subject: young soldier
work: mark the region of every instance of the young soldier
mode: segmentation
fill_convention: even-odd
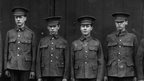
[[[108,81],[133,81],[136,74],[135,73],[135,57],[137,50],[137,39],[136,35],[133,34],[128,32],[126,29],[126,27],[128,24],[128,20],[129,14],[121,12],[118,12],[111,15],[115,18],[116,31],[111,34],[110,33],[107,37],[107,48],[108,52],[107,57],[106,63],[107,61],[107,71]]]
[[[69,71],[69,60],[68,45],[66,40],[60,36],[59,37],[58,31],[60,28],[60,23],[61,17],[57,16],[54,16],[46,18],[46,20],[48,23],[47,29],[49,30],[50,35],[45,37],[41,39],[38,47],[37,62],[37,73],[38,81],[42,81],[40,80],[47,81],[67,81],[69,72],[68,69]]]
[[[7,32],[5,48],[5,57],[4,62],[5,60],[5,65],[4,69],[6,70],[5,73],[7,76],[11,76],[11,81],[28,81],[30,76],[30,78],[34,78],[35,72],[34,74],[35,68],[35,41],[35,35],[33,31],[27,27],[25,23],[27,19],[27,14],[28,10],[26,8],[20,7],[16,7],[12,9],[12,10],[14,17],[16,25],[14,29],[12,29]]]
[[[95,38],[91,37],[91,32],[93,29],[93,24],[95,20],[95,18],[90,16],[81,16],[81,17],[77,19],[80,24],[80,30],[82,34],[82,36],[77,40],[76,40],[72,43],[71,52],[71,80],[74,81],[74,80],[79,81],[102,81],[103,77],[104,65],[104,58],[101,44],[99,40]]]

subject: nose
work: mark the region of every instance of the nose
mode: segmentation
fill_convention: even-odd
[[[82,27],[85,29],[88,27],[86,26]]]
[[[18,20],[20,20],[19,16],[17,19]]]
[[[54,28],[55,27],[51,27],[52,31]]]

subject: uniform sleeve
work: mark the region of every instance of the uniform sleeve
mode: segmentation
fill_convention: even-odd
[[[35,68],[36,58],[36,41],[35,34],[33,32],[32,43],[32,64],[31,71],[34,72],[35,72]]]
[[[144,73],[143,68],[143,64],[144,50],[144,38],[142,41],[141,39],[140,45],[137,52],[135,59],[136,66],[137,76],[138,80],[140,80],[144,79],[144,75],[143,71]]]
[[[1,31],[0,34],[0,73],[2,73],[2,69],[3,59],[3,55],[2,52],[3,54],[2,47],[2,42]]]
[[[72,43],[71,50],[71,54],[70,52],[71,56],[70,54],[71,61],[70,59],[71,63],[70,62],[71,65],[71,81],[74,81],[75,80],[74,75],[74,53],[73,48],[74,50],[74,45]]]
[[[36,74],[37,78],[41,78],[41,56],[40,45],[41,41],[38,46],[37,54],[36,65]]]
[[[9,47],[8,40],[9,40],[8,37],[8,31],[7,33],[5,43],[4,56],[4,70],[7,70],[7,62],[8,50],[8,45]]]
[[[104,62],[105,60],[104,65],[104,76],[108,76],[107,64],[108,60],[108,45],[107,47],[108,43],[108,37],[107,37],[105,42],[104,45],[105,49],[104,47]]]
[[[104,57],[101,43],[100,43],[98,51],[98,70],[97,81],[102,81],[104,76]]]
[[[64,51],[64,56],[65,62],[64,60],[65,64],[64,62],[65,65],[64,70],[64,74],[63,78],[68,79],[69,75],[69,69],[70,61],[69,48],[67,43],[66,42],[66,47]]]

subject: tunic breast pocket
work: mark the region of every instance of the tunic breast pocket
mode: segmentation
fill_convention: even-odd
[[[15,43],[16,41],[16,39],[11,39],[10,38],[9,43]]]
[[[16,45],[15,46],[16,40],[17,39],[10,39],[9,42],[9,51],[15,51]]]
[[[40,49],[43,49],[48,48],[48,44],[42,44],[41,46],[40,44]]]
[[[49,46],[48,44],[41,44],[43,45],[39,45],[41,46],[39,47],[42,53],[42,56],[43,60],[46,60],[48,55],[46,54],[48,54],[48,50],[47,50]]]
[[[56,49],[65,49],[67,47],[64,45],[56,45]]]
[[[89,46],[88,49],[89,47],[88,58],[91,59],[97,59],[98,46]]]
[[[92,51],[97,51],[98,49],[98,47],[96,46],[89,46],[89,50]]]
[[[27,44],[31,44],[31,40],[23,39],[19,40],[22,42],[20,43]]]
[[[113,47],[117,45],[117,43],[115,42],[109,42],[107,46],[109,47]]]
[[[77,46],[79,47],[74,47],[74,49],[75,61],[77,59],[81,59],[83,54],[82,51],[83,47],[82,49],[82,46]]]
[[[128,47],[133,47],[133,45],[134,47],[133,42],[123,42],[123,44],[122,42],[123,46]]]
[[[78,47],[74,47],[74,51],[81,51],[82,50],[82,46],[76,46]]]
[[[60,55],[63,54],[64,50],[66,47],[65,45],[57,45],[55,46],[56,50],[56,53]]]

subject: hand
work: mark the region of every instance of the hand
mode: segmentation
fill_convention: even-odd
[[[104,81],[108,81],[108,77],[106,76],[104,76]]]
[[[144,81],[144,80],[137,80],[140,81]]]
[[[40,78],[36,81],[42,81],[42,79]]]
[[[73,78],[71,78],[71,81],[75,81],[75,79]]]
[[[9,77],[11,76],[9,71],[7,70],[6,69],[5,74],[8,78]]]
[[[135,76],[133,81],[137,81],[137,78]]]
[[[34,79],[35,75],[35,73],[34,72],[30,72],[30,76],[29,77],[30,79]]]
[[[2,73],[0,73],[0,77],[2,77]]]
[[[66,81],[68,80],[64,78],[63,80],[62,78],[62,81]]]

